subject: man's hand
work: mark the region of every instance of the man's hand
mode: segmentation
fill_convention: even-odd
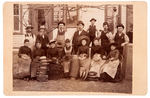
[[[125,44],[126,43],[122,43],[121,46],[123,47]]]
[[[46,44],[46,47],[50,47],[50,45],[48,44]]]
[[[105,54],[104,56],[102,56],[103,59],[107,59],[106,58]]]

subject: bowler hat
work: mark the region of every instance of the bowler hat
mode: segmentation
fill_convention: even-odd
[[[52,40],[48,43],[51,44],[57,42],[54,40]]]
[[[96,19],[94,18],[93,17],[90,21],[90,22],[94,20],[96,23]]]
[[[30,40],[26,39],[25,38],[24,43],[29,42],[29,41]]]
[[[82,21],[78,21],[77,25],[82,24],[84,27],[84,23]]]
[[[124,30],[124,25],[123,24],[119,24],[118,23],[117,28],[120,27],[122,27]]]
[[[65,43],[70,43],[70,41],[71,40],[67,39],[66,38]]]
[[[34,28],[30,25],[29,24],[26,28],[26,30],[31,28],[32,29]]]
[[[103,25],[104,26],[105,25],[109,26],[108,22],[104,22]]]
[[[61,21],[57,23],[59,24],[57,25],[63,24],[65,27],[65,23],[62,21]]]

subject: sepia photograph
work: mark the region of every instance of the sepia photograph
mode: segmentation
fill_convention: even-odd
[[[13,44],[13,90],[16,91],[58,91],[89,92],[102,92],[125,93],[132,93],[132,57],[133,35],[133,5],[125,5],[111,4],[101,5],[59,4],[19,4],[15,3],[13,6],[13,17],[14,21]]]
[[[11,4],[12,8],[7,12],[11,11],[11,19],[13,24],[11,24],[13,28],[11,29],[12,39],[11,46],[12,44],[11,51],[12,60],[11,69],[11,81],[12,91],[16,92],[21,91],[26,92],[30,91],[47,92],[62,92],[67,93],[71,92],[78,93],[82,92],[89,93],[100,93],[123,94],[133,94],[133,78],[135,77],[133,71],[134,70],[133,63],[133,48],[135,44],[133,34],[134,28],[134,5],[131,3],[127,4],[117,3],[82,3],[54,3],[50,2],[44,3],[35,3],[15,2]]]

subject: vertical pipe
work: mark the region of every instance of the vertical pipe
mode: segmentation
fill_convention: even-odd
[[[22,22],[23,24],[22,12],[22,4],[20,4],[20,20],[21,20],[19,24],[20,24],[20,31],[22,35],[23,33],[23,26]]]
[[[107,19],[107,12],[108,8],[107,10],[107,5],[105,5],[104,15],[105,13],[104,17],[105,16],[104,18],[106,19],[104,19],[106,23]]]

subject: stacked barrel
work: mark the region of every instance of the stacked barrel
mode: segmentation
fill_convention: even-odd
[[[48,70],[48,66],[47,65],[49,64],[48,61],[45,56],[41,56],[43,57],[40,57],[40,63],[41,63],[38,69],[37,76],[37,80],[41,82],[45,82],[48,81],[48,73],[47,75]]]

